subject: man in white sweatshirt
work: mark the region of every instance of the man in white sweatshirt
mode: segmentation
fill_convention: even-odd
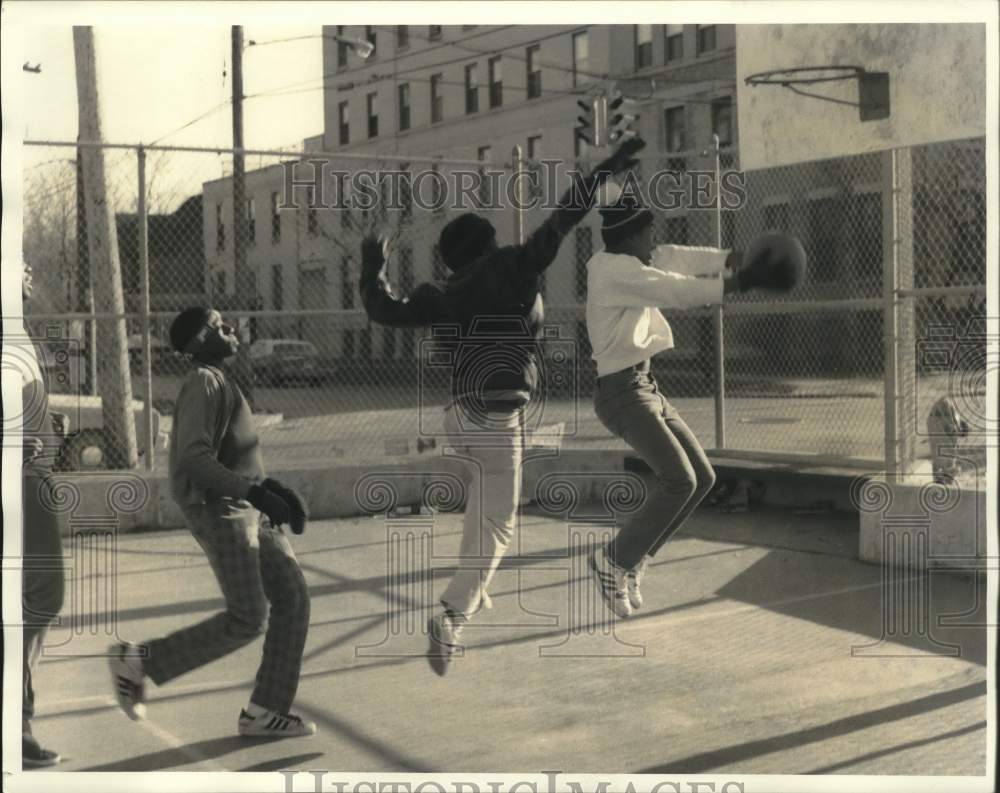
[[[623,520],[617,535],[608,545],[594,550],[588,560],[608,604],[618,617],[629,617],[642,603],[640,584],[649,560],[712,490],[716,477],[703,448],[673,406],[664,397],[650,371],[650,357],[674,346],[671,329],[659,308],[683,309],[720,303],[727,292],[757,286],[741,273],[739,278],[728,277],[727,266],[737,267],[740,255],[717,249],[667,245],[652,249],[652,214],[630,194],[622,193],[601,211],[604,248],[588,261],[587,327],[598,374],[594,398],[595,414],[608,430],[625,441],[649,466],[657,478],[642,507]]]

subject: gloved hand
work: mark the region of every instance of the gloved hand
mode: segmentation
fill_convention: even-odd
[[[292,517],[292,511],[290,506],[283,498],[258,484],[254,484],[249,490],[246,498],[254,507],[267,516],[271,523],[275,528],[290,521]]]
[[[267,478],[260,484],[264,489],[282,499],[288,506],[291,514],[289,520],[290,528],[294,534],[303,534],[309,515],[308,506],[303,496],[293,488],[271,478]]]
[[[802,279],[806,266],[807,257],[801,242],[796,238],[782,234],[769,234],[755,240],[745,255],[742,268],[737,272],[736,277],[741,292],[756,288],[776,292],[787,292],[796,286]]]

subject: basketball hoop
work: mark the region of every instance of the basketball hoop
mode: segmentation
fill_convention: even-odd
[[[889,77],[887,72],[869,72],[862,67],[853,65],[827,65],[786,68],[755,73],[745,78],[745,84],[752,87],[771,85],[781,86],[799,95],[858,108],[861,122],[889,118]],[[855,102],[802,90],[796,86],[843,81],[857,79],[859,101]]]

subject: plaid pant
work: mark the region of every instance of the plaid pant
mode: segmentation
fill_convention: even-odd
[[[225,597],[226,609],[202,622],[146,643],[149,655],[144,661],[145,673],[158,685],[222,657],[251,642],[267,628],[262,657],[251,702],[282,714],[289,712],[297,690],[310,613],[310,601],[306,582],[287,538],[245,502],[221,501],[185,510],[192,533],[206,554]]]
[[[42,653],[44,642],[50,625],[54,623],[63,604],[64,594],[64,561],[60,533],[61,516],[45,503],[54,503],[54,497],[42,498],[41,490],[51,486],[43,473],[26,468],[23,477],[23,561],[22,580],[23,638],[23,678],[22,731],[30,734],[35,702],[34,678]]]

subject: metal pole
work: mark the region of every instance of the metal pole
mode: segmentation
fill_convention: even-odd
[[[140,146],[137,151],[138,175],[137,226],[141,294],[142,374],[144,387],[143,436],[145,447],[145,469],[152,472],[154,465],[155,443],[153,423],[150,310],[150,296],[148,246],[148,212],[146,204],[146,177],[145,173],[146,155],[145,150]]]
[[[97,339],[98,335],[97,316],[93,280],[93,273],[92,270],[89,274],[89,285],[87,291],[87,301],[90,315],[88,341],[88,360],[89,392],[90,396],[97,396],[98,390]]]
[[[517,244],[523,244],[525,239],[525,215],[523,191],[523,179],[519,176],[523,168],[523,163],[522,150],[520,145],[515,145],[512,149],[514,178],[517,180],[516,187],[515,224],[515,239]]]
[[[726,448],[725,427],[725,361],[724,338],[724,312],[723,303],[713,306],[713,314],[715,390],[715,448],[722,449]],[[720,140],[718,134],[713,134],[713,146],[715,158],[716,206],[716,246],[722,249],[721,198],[721,163]]]
[[[899,386],[897,367],[897,267],[895,237],[897,232],[896,223],[896,149],[882,153],[882,191],[883,307],[884,365],[884,453],[886,474],[890,481],[894,481],[899,471],[896,403]]]

